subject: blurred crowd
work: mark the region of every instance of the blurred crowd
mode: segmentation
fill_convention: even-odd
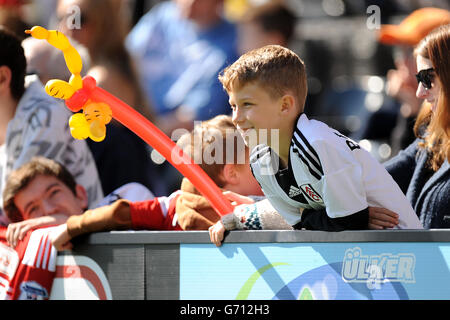
[[[450,163],[450,5],[448,0],[185,0],[0,0],[0,252],[0,261],[21,260],[19,268],[6,275],[0,289],[0,299],[48,298],[55,273],[55,266],[40,264],[41,245],[51,251],[45,260],[55,262],[56,250],[72,249],[71,239],[86,233],[110,230],[209,230],[211,241],[220,247],[227,230],[306,230],[427,229],[450,228]],[[168,161],[127,127],[111,116],[104,104],[90,101],[83,92],[92,79],[82,80],[86,75],[94,78],[98,86],[125,102],[154,124],[196,161],[206,174],[184,177]],[[278,139],[272,137],[254,148],[247,133],[262,132],[276,128]],[[74,99],[85,97],[83,112],[67,108]],[[278,160],[282,167],[260,173]],[[84,67],[79,71],[78,52]],[[218,191],[208,198],[205,191]],[[217,209],[219,199],[224,208]],[[36,267],[28,262],[38,261]]]
[[[423,7],[433,7],[448,10],[450,5],[445,0],[410,1],[294,0],[104,0],[99,1],[77,0],[0,0],[0,24],[15,32],[22,39],[27,61],[27,74],[36,74],[43,85],[50,79],[68,80],[70,75],[61,52],[41,41],[28,37],[23,31],[35,25],[58,30],[66,34],[83,58],[83,75],[92,75],[97,81],[98,85],[120,98],[154,123],[171,138],[174,131],[181,128],[192,130],[195,121],[203,121],[220,114],[230,114],[227,96],[217,78],[220,71],[244,52],[268,44],[279,44],[290,48],[300,55],[307,65],[309,95],[306,104],[306,111],[310,117],[323,121],[359,142],[383,163],[414,140],[412,125],[420,107],[420,102],[415,97],[415,66],[407,58],[418,41],[403,44],[396,34],[380,38],[380,24],[397,24],[410,13]],[[165,195],[179,188],[183,176],[132,132],[114,120],[103,142],[86,141],[96,164],[104,195],[129,182],[140,182],[157,195]],[[432,20],[439,16],[435,12],[417,19],[411,27],[426,28],[422,20]],[[409,76],[404,82],[411,81],[409,93],[401,82]]]

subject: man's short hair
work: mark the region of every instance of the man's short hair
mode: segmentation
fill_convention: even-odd
[[[17,194],[24,189],[38,176],[50,176],[54,177],[63,183],[76,195],[76,183],[74,178],[70,172],[61,164],[57,161],[42,157],[33,157],[30,161],[11,173],[8,177],[3,193],[3,208],[8,218],[12,222],[24,221],[23,216],[15,204],[14,199]]]
[[[256,83],[266,89],[272,98],[279,98],[288,93],[293,95],[296,99],[301,113],[305,104],[307,92],[307,81],[305,64],[296,53],[289,49],[279,45],[268,45],[251,51],[242,55],[236,62],[224,69],[222,73],[219,75],[219,79],[226,91],[229,92],[234,88],[241,88],[250,83]]]
[[[10,86],[11,94],[16,100],[20,99],[25,91],[26,60],[23,49],[21,45],[21,40],[12,32],[1,26],[0,27],[0,66],[7,66],[11,71],[11,82]]]
[[[183,151],[189,155],[207,174],[219,187],[223,187],[225,183],[221,178],[221,174],[225,164],[245,164],[248,149],[245,145],[244,141],[234,125],[230,116],[224,115],[219,115],[209,120],[204,121],[196,125],[194,129],[188,134],[181,136],[177,143]]]

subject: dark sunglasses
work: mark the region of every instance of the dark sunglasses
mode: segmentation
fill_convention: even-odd
[[[420,84],[421,81],[422,83],[426,89],[431,89],[432,85],[432,82],[434,78],[434,68],[430,68],[428,69],[422,70],[420,71],[415,75],[418,82]]]

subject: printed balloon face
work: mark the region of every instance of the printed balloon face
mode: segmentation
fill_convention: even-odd
[[[87,120],[89,124],[90,123],[96,120],[103,124],[107,124],[111,121],[112,117],[112,113],[110,108],[107,104],[103,103],[97,103],[89,102],[84,106],[83,110]]]
[[[72,116],[69,121],[69,125],[73,138],[81,140],[90,138],[94,141],[99,142],[104,140],[106,135],[106,126],[112,119],[112,113],[110,107],[104,103],[94,103],[89,101],[83,109],[83,113],[77,113]]]

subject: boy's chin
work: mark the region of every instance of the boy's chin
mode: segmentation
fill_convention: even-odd
[[[240,132],[245,145],[251,149],[252,148],[259,144],[260,144],[256,131],[257,130],[252,129],[250,130],[245,131],[247,132]]]

